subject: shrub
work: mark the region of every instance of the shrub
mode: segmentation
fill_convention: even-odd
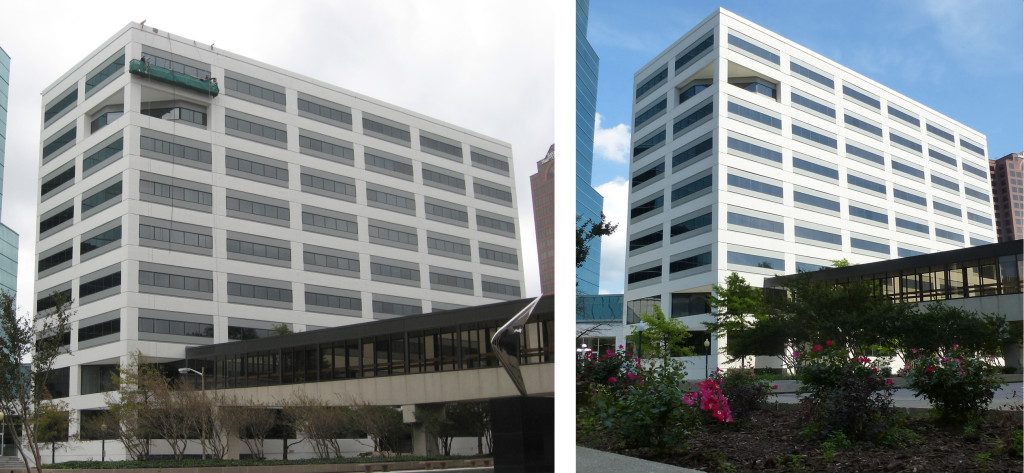
[[[893,402],[892,398],[895,388],[891,379],[887,379],[883,361],[873,361],[865,357],[851,357],[845,349],[829,341],[824,346],[816,345],[805,354],[793,352],[798,378],[803,383],[799,392],[808,395],[800,401],[811,404],[813,420],[808,432],[814,435],[826,437],[839,431],[852,440],[863,440],[880,441],[891,427]]]
[[[618,350],[607,350],[602,354],[590,353],[578,359],[576,367],[577,406],[584,406],[589,403],[595,391],[603,387],[609,387],[613,389],[621,389],[642,382],[639,360],[634,357],[620,345]]]
[[[709,413],[711,417],[722,423],[733,422],[730,406],[728,401],[723,394],[719,384],[716,380],[708,379],[697,383],[698,391],[688,394],[683,397],[683,402],[690,406],[698,405],[701,410]]]
[[[719,384],[722,393],[728,401],[733,417],[738,420],[747,419],[753,411],[759,410],[766,405],[768,397],[772,391],[768,381],[756,375],[755,371],[751,369],[743,369],[731,368],[725,371],[719,369],[710,377]]]
[[[1001,384],[996,367],[985,360],[964,351],[958,346],[954,346],[954,350],[945,355],[917,353],[917,357],[906,369],[910,388],[914,390],[916,396],[923,396],[931,402],[935,413],[941,422],[959,425],[963,425],[982,416]]]
[[[643,368],[637,375],[640,381],[623,386],[610,385],[598,386],[590,404],[578,414],[588,422],[596,423],[602,430],[603,438],[621,448],[637,448],[650,447],[662,453],[673,446],[681,444],[687,433],[699,426],[699,417],[696,411],[684,405],[680,384],[685,374],[677,363],[670,360],[666,365],[650,368]]]

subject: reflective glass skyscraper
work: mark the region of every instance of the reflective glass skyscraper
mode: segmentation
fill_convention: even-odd
[[[577,0],[576,27],[576,125],[576,148],[577,172],[576,194],[577,202],[577,226],[589,221],[600,222],[604,198],[590,185],[593,165],[593,151],[599,59],[586,37],[588,21],[589,0]],[[577,294],[598,294],[601,246],[599,237],[591,242],[589,256],[582,266],[577,269]]]
[[[5,225],[0,224],[0,290],[6,291],[13,296],[16,292],[17,284],[17,264],[19,239],[18,234]],[[2,215],[2,201],[6,135],[7,111],[8,103],[10,68],[10,57],[0,46],[0,215]]]

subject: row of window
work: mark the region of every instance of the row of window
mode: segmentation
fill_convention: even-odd
[[[742,50],[774,64],[780,64],[780,57],[776,52],[757,45],[734,34],[729,34],[728,42]],[[789,70],[794,74],[829,89],[835,89],[835,81],[828,75],[816,71],[797,62],[791,60]],[[691,47],[677,58],[675,68],[677,72],[688,65],[713,45],[714,37],[712,33]],[[878,110],[882,109],[880,100],[875,96],[845,84],[842,91],[845,96],[866,106]],[[667,67],[653,74],[638,86],[636,96],[638,100],[648,92],[667,82]],[[794,93],[793,102],[834,118],[836,112],[832,108],[801,95]],[[915,127],[920,127],[920,121],[918,117],[890,105],[888,109],[889,115]],[[955,145],[955,140],[952,133],[930,123],[926,123],[926,131]],[[960,146],[984,158],[984,148],[968,140],[961,139]],[[866,125],[865,130],[880,137],[881,129],[864,121],[854,119],[855,125]],[[686,99],[681,96],[680,103]]]
[[[210,152],[149,137],[143,137],[141,143],[142,149],[207,164],[211,163]],[[253,122],[242,118],[225,115],[226,128],[281,143],[287,143],[287,133],[282,128]],[[146,109],[142,113],[164,119],[188,121],[202,126],[206,126],[206,113],[177,105],[172,107]],[[300,135],[300,148],[329,154],[350,161],[354,158],[351,148]],[[77,129],[73,127],[43,146],[43,157],[46,161],[55,153],[74,143],[77,136]],[[421,147],[462,159],[462,147],[421,135]],[[474,152],[472,157],[474,163],[486,169],[507,175],[509,167],[507,160]],[[337,115],[343,112],[300,99],[304,110],[317,115],[351,121],[351,114]],[[363,124],[372,124],[369,130],[408,141],[408,132],[366,118]],[[390,163],[377,155],[368,164],[411,175],[411,166],[403,163]],[[123,142],[118,141],[114,150],[88,157],[83,167],[85,171],[122,148]],[[116,118],[103,115],[106,119],[99,127]],[[234,84],[245,84],[241,81],[232,80]],[[260,88],[262,92],[279,93]],[[258,86],[249,84],[250,89]]]
[[[783,186],[731,173],[727,177],[727,185],[778,198],[783,197]],[[840,203],[838,197],[831,199],[794,190],[793,194],[794,202],[805,204],[835,212],[840,212]],[[713,178],[709,175],[674,189],[671,194],[673,201],[687,197],[711,186]],[[630,214],[632,219],[660,209],[664,204],[663,196],[659,195],[632,207]],[[887,186],[850,173],[847,177],[850,185],[872,192],[887,194]],[[850,215],[881,223],[888,223],[887,213],[870,210],[850,203],[849,208]],[[922,195],[900,189],[894,186],[893,191],[895,199],[927,207],[927,199]],[[932,199],[933,210],[959,218],[963,216],[961,207],[945,203],[937,199]],[[992,222],[989,217],[969,212],[971,220],[979,223]]]
[[[143,240],[149,240],[206,249],[213,249],[213,235],[156,226],[142,223],[139,227],[139,237]],[[291,248],[227,238],[226,245],[228,253],[287,261],[291,261]],[[334,269],[359,272],[360,267],[358,259],[326,255],[304,251],[304,263]],[[418,239],[416,234],[368,225],[369,237],[387,240],[414,246],[418,245]],[[83,255],[121,239],[121,226],[117,226],[81,242],[79,251]],[[71,261],[73,257],[73,248],[69,246],[39,260],[38,269],[40,273]],[[478,253],[480,260],[518,266],[518,256],[514,253],[480,247]],[[428,247],[446,252],[469,256],[471,246],[448,241],[434,237],[428,239]],[[385,275],[379,271],[372,274]],[[419,279],[409,277],[405,279]]]

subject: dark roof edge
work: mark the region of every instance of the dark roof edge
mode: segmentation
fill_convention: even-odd
[[[493,320],[497,317],[511,318],[535,298],[529,298],[490,304],[367,322],[253,340],[232,341],[202,346],[186,347],[186,359],[200,358],[218,354],[236,354],[313,344],[360,337],[381,335],[410,330],[420,330],[488,320]],[[544,295],[534,310],[533,315],[554,313],[554,295]]]
[[[1010,255],[1018,255],[1024,253],[1024,240],[1016,240],[922,255],[907,257],[850,266],[843,268],[833,268],[808,273],[813,280],[824,280],[841,279],[899,271],[949,263]],[[786,280],[797,275],[784,275],[764,279],[763,287],[778,287]]]

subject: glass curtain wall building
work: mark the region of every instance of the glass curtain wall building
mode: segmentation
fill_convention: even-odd
[[[860,264],[996,242],[985,135],[725,9],[717,10],[635,73],[630,197],[625,299],[626,313],[651,313],[654,303],[695,330],[711,320],[706,295],[734,271],[758,287],[766,277],[817,270],[841,259]],[[723,340],[715,340],[711,349],[717,353]]]
[[[17,275],[19,234],[0,222],[0,289],[14,296],[17,290]],[[2,201],[5,160],[6,130],[8,115],[8,105],[10,74],[10,57],[0,46],[0,216],[2,216]]]
[[[600,222],[603,205],[603,197],[591,185],[593,165],[593,152],[599,59],[586,37],[589,17],[589,0],[576,0],[576,176],[576,213],[578,226],[586,222]],[[576,269],[577,294],[597,294],[599,287],[601,244],[599,237],[591,241],[589,255],[582,265]]]

